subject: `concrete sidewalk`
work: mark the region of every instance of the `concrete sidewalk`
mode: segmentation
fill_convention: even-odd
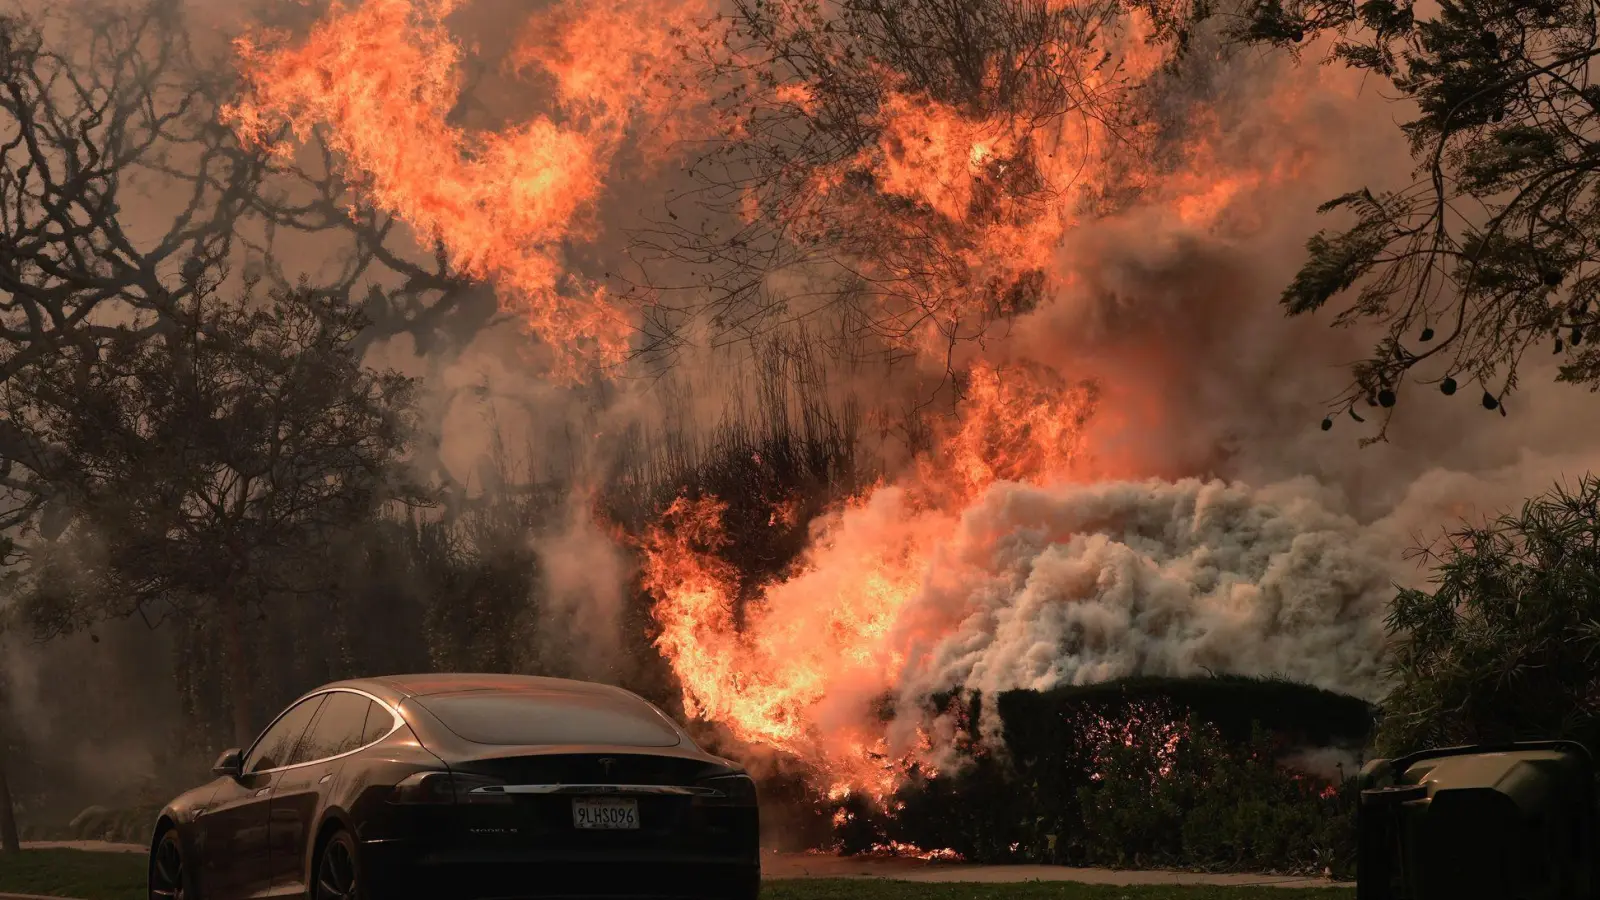
[[[69,849],[102,852],[148,853],[150,848],[144,845],[127,843],[116,843],[101,841],[22,841],[21,846],[23,850],[38,849]]]
[[[1204,873],[1150,870],[1115,870],[1036,865],[985,866],[901,858],[850,858],[819,854],[793,853],[767,853],[763,855],[763,876],[768,880],[832,878],[892,880],[925,883],[978,883],[1069,882],[1116,886],[1151,885],[1271,886],[1291,888],[1354,887],[1351,883],[1336,882],[1323,878],[1232,873]],[[145,853],[148,849],[140,845],[89,841],[25,842],[24,849],[71,849],[100,852]],[[38,900],[17,895],[0,894],[0,900]]]
[[[1066,882],[1117,886],[1156,885],[1274,886],[1302,888],[1333,887],[1354,888],[1354,883],[1336,882],[1325,878],[1234,873],[1205,873],[1150,870],[1117,870],[1038,865],[1004,865],[992,866],[939,862],[900,858],[848,858],[816,854],[774,854],[763,856],[763,876],[770,880],[818,878],[880,879],[927,883],[981,883]]]

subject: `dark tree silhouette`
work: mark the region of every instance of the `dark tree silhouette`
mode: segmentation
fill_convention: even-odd
[[[68,346],[87,346],[105,336],[107,317],[168,308],[193,294],[205,273],[216,270],[231,252],[233,229],[258,174],[257,160],[238,151],[205,102],[216,87],[193,74],[191,49],[176,21],[176,3],[160,2],[114,14],[84,7],[82,22],[46,24],[69,28],[75,40],[47,39],[44,25],[15,15],[0,15],[0,343],[5,349],[0,382]],[[22,422],[0,421],[0,530],[9,534],[30,521],[49,532],[60,524],[62,509],[22,472],[34,461]],[[153,182],[165,183],[176,200],[163,227],[137,237],[124,214]],[[10,574],[19,560],[9,535],[0,544],[1,563]],[[0,797],[0,819],[12,821],[11,804]]]
[[[375,341],[407,333],[421,352],[467,341],[498,314],[493,290],[453,272],[438,253],[416,246],[402,227],[360,202],[318,140],[290,161],[240,143],[218,113],[236,95],[231,60],[210,58],[192,42],[180,0],[90,3],[5,5],[0,10],[0,386],[18,377],[12,400],[48,388],[47,377],[69,366],[73,379],[99,378],[114,351],[124,361],[141,359],[133,346],[138,340],[162,341],[151,352],[172,352],[171,337],[217,306],[213,293],[243,276],[297,302],[319,301],[367,323],[339,348],[353,359]],[[52,434],[33,430],[43,419],[10,417],[0,424],[0,573],[32,591],[34,601],[81,596],[82,578],[40,549],[88,524],[85,495],[76,493]],[[30,604],[30,613],[63,612],[56,626],[77,627],[91,617],[160,605],[205,608],[211,597],[177,574],[166,588],[159,578],[132,584],[123,609]],[[317,235],[324,262],[338,263],[308,284],[280,250],[286,232]],[[88,573],[91,586],[130,576],[122,558],[105,557]],[[69,411],[63,394],[54,398],[60,415],[113,415],[119,406]],[[194,552],[194,563],[219,557],[208,548]],[[105,538],[107,554],[134,552]],[[120,473],[80,471],[108,482]],[[437,460],[422,460],[437,475],[445,474]],[[244,588],[265,590],[250,577]],[[132,400],[102,395],[97,402]]]
[[[255,160],[235,150],[225,132],[207,112],[207,83],[182,76],[189,56],[172,4],[163,2],[125,16],[97,15],[72,32],[83,41],[47,41],[44,28],[16,17],[0,17],[0,247],[0,340],[16,348],[0,368],[0,379],[9,376],[41,356],[106,333],[95,313],[107,306],[160,310],[182,302],[197,290],[200,274],[219,268],[232,248],[231,232],[257,174]],[[157,239],[137,238],[123,213],[141,199],[138,184],[155,178],[186,194]]]
[[[1418,178],[1412,186],[1392,192],[1351,191],[1322,207],[1354,214],[1353,226],[1317,234],[1309,242],[1310,257],[1282,296],[1290,315],[1309,314],[1341,297],[1338,324],[1373,322],[1386,329],[1370,358],[1355,365],[1353,383],[1335,411],[1352,411],[1362,401],[1386,410],[1387,423],[1407,381],[1429,384],[1449,395],[1463,390],[1503,413],[1525,353],[1542,344],[1563,358],[1558,380],[1600,388],[1600,137],[1600,85],[1591,81],[1600,52],[1600,8],[1591,0],[1444,0],[1434,11],[1406,0],[1266,0],[1227,26],[1233,39],[1292,49],[1318,34],[1330,37],[1330,61],[1366,71],[1387,81],[1412,115],[1402,125],[1418,165]]]
[[[0,716],[0,852],[11,853],[19,852],[21,848],[14,804],[6,774],[7,750],[8,737],[6,732],[8,724],[4,716]],[[4,712],[4,704],[0,702],[0,713]]]
[[[192,46],[181,2],[143,0],[132,5],[86,3],[74,7],[72,17],[0,15],[0,342],[7,346],[0,382],[50,352],[103,339],[117,319],[148,311],[147,327],[203,292],[241,272],[274,287],[362,305],[371,325],[359,338],[360,346],[407,333],[421,350],[464,343],[497,315],[492,289],[454,273],[438,252],[421,252],[393,219],[360,202],[318,139],[294,160],[277,159],[259,147],[243,145],[218,113],[236,94],[231,64],[207,58]],[[34,516],[49,499],[20,490],[7,467],[29,463],[18,423],[0,423],[0,486],[10,491],[0,509],[0,529]],[[332,272],[311,284],[281,258],[280,239],[285,232],[323,236]]]
[[[258,161],[238,152],[207,110],[208,84],[185,73],[191,57],[171,3],[157,3],[120,16],[90,12],[89,20],[71,25],[75,41],[48,41],[42,25],[16,17],[0,17],[0,342],[7,348],[0,366],[0,382],[65,346],[86,346],[107,335],[107,316],[169,309],[193,296],[205,276],[218,270],[232,250],[234,228],[258,175]],[[0,422],[0,486],[9,488],[0,528],[11,528],[35,514],[47,498],[26,491],[12,475],[12,466],[28,463],[20,422]],[[135,237],[124,213],[142,203],[139,185],[162,181],[180,201],[156,238]]]
[[[366,319],[352,308],[296,292],[230,303],[200,292],[169,312],[153,337],[134,325],[119,328],[97,347],[69,347],[36,361],[0,387],[0,408],[14,421],[27,423],[33,463],[25,474],[44,493],[64,498],[70,517],[58,541],[25,529],[34,570],[20,613],[42,638],[78,630],[107,617],[201,616],[217,623],[227,656],[237,739],[246,744],[254,732],[248,628],[273,596],[325,590],[334,575],[324,563],[331,537],[372,520],[378,506],[388,501],[423,502],[428,498],[399,469],[413,432],[413,382],[395,373],[365,370],[354,347]]]

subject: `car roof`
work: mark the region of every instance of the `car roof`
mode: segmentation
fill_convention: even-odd
[[[420,673],[414,674],[381,676],[337,682],[318,689],[322,690],[343,687],[367,691],[392,702],[438,694],[480,691],[557,693],[600,695],[640,700],[636,694],[621,688],[599,683],[560,678],[492,673]]]

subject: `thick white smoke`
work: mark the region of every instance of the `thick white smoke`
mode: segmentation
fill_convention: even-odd
[[[958,560],[940,560],[906,613],[912,621],[934,617],[954,623],[954,629],[920,652],[900,687],[907,700],[956,686],[984,692],[1098,682],[1137,674],[1187,676],[1218,672],[1280,676],[1374,699],[1382,692],[1383,606],[1392,594],[1392,547],[1349,517],[1328,509],[1321,491],[1305,480],[1262,488],[1191,479],[1041,488],[1002,482],[964,515],[951,545],[975,548]]]

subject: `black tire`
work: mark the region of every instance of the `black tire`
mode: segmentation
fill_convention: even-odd
[[[356,843],[352,835],[344,829],[339,829],[330,834],[323,843],[316,860],[310,894],[313,900],[365,900],[368,895],[359,860]]]
[[[151,900],[198,900],[199,895],[193,886],[193,874],[176,828],[169,828],[161,836],[150,856],[148,874],[148,895]]]

